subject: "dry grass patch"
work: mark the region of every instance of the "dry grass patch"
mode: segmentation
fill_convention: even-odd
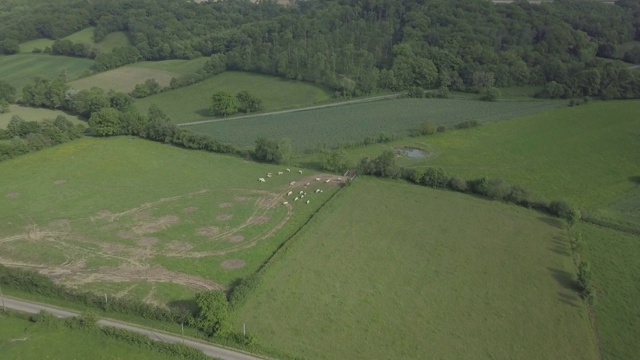
[[[216,219],[220,221],[227,221],[231,219],[232,219],[233,215],[229,214],[227,214],[217,215]]]
[[[230,259],[222,262],[221,267],[225,269],[238,269],[243,267],[247,264],[244,260],[238,259]]]
[[[242,235],[233,235],[228,238],[228,241],[234,243],[241,242],[246,238]]]
[[[7,198],[11,199],[18,198],[21,194],[17,192],[12,192],[14,193],[10,193],[6,195],[6,199]]]
[[[56,185],[60,185],[66,183],[66,180],[58,179],[60,180],[57,180],[53,181],[53,184]]]
[[[155,237],[144,237],[137,240],[137,245],[145,247],[149,247],[155,245],[159,242],[159,239]]]
[[[186,207],[188,208],[184,208],[184,212],[188,214],[196,212],[199,209],[196,207]]]
[[[131,239],[135,237],[135,233],[131,231],[119,231],[117,234],[118,238],[125,239]]]
[[[269,221],[271,217],[269,216],[263,215],[261,216],[251,216],[253,217],[249,218],[248,223],[257,225],[261,225],[265,224]]]
[[[156,221],[149,223],[144,223],[139,226],[135,229],[135,232],[141,234],[151,233],[155,233],[166,229],[174,225],[179,223],[179,217],[173,215],[169,215],[161,218]]]
[[[204,236],[214,236],[220,233],[220,229],[218,227],[214,226],[209,226],[207,227],[199,228],[196,233],[197,235]]]
[[[221,208],[228,208],[232,206],[233,206],[233,204],[228,202],[223,202],[218,205],[220,209]]]
[[[191,244],[174,240],[169,243],[166,247],[168,250],[182,252],[188,251],[192,249],[193,247]]]

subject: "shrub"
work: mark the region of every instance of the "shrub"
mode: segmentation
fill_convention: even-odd
[[[30,321],[47,328],[57,328],[61,325],[61,320],[54,315],[45,311],[41,311],[38,313],[30,316]]]
[[[237,308],[244,304],[251,292],[257,288],[260,283],[261,279],[260,275],[258,273],[254,273],[238,281],[236,285],[232,287],[229,296],[229,301],[231,308]]]
[[[438,133],[442,133],[446,132],[446,126],[444,125],[441,125],[437,126],[437,131]]]
[[[447,176],[442,168],[430,168],[425,169],[424,174],[422,178],[420,183],[423,185],[432,187],[437,188],[442,188],[446,187],[450,180],[449,176]]]
[[[457,129],[464,129],[476,127],[480,125],[480,123],[476,120],[469,120],[461,122],[460,122],[454,125],[454,128]]]
[[[422,124],[420,129],[421,135],[431,135],[435,133],[437,129],[435,125],[430,121],[427,121]]]
[[[494,102],[498,100],[501,96],[501,94],[500,90],[494,87],[489,87],[481,91],[481,97],[480,99],[484,101]]]
[[[424,98],[425,96],[425,90],[419,87],[412,87],[407,90],[407,96],[411,98]]]
[[[459,177],[452,177],[449,181],[449,188],[450,188],[455,191],[462,192],[466,192],[468,189],[467,181],[466,180]]]

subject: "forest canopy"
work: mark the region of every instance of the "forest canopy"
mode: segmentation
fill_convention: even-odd
[[[380,89],[399,90],[417,87],[479,92],[494,87],[533,85],[546,86],[541,96],[569,98],[587,96],[610,98],[640,97],[640,72],[620,63],[606,60],[616,56],[621,45],[640,40],[640,0],[618,0],[614,5],[588,0],[563,0],[540,4],[518,1],[508,4],[497,4],[484,0],[301,0],[290,6],[282,6],[270,1],[220,1],[199,3],[181,0],[118,0],[89,2],[82,0],[2,0],[0,4],[0,41],[21,42],[38,38],[58,39],[90,26],[95,26],[94,36],[96,43],[112,32],[122,31],[128,34],[132,46],[114,50],[114,54],[96,54],[96,68],[106,69],[136,60],[188,59],[203,56],[223,56],[227,69],[249,71],[326,84],[344,95],[359,95]],[[636,61],[637,45],[626,52],[624,59]]]

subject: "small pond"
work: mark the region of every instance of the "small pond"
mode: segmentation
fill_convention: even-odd
[[[422,150],[412,148],[398,147],[400,148],[396,148],[396,150],[405,154],[410,158],[422,158],[427,157],[428,153]]]

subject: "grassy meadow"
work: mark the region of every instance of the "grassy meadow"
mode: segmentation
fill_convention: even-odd
[[[54,41],[54,40],[43,38],[31,40],[24,42],[19,45],[20,53],[32,53],[34,49],[38,49],[43,50],[47,47],[51,47]]]
[[[99,73],[73,81],[69,85],[75,89],[81,90],[97,87],[107,90],[111,90],[128,93],[134,90],[136,84],[140,84],[150,79],[154,79],[163,87],[168,86],[172,78],[179,76],[179,74],[167,71],[161,70],[138,67],[121,67],[119,68]]]
[[[50,328],[21,318],[0,314],[0,352],[4,360],[32,360],[49,359],[53,360],[62,359],[98,359],[110,360],[114,359],[165,360],[173,359],[173,357],[154,351],[144,349],[115,340],[105,335],[90,333],[80,330],[73,330],[65,328]]]
[[[125,32],[115,32],[107,34],[103,40],[97,43],[94,42],[94,27],[90,27],[63,38],[64,39],[70,40],[75,43],[81,43],[93,46],[100,52],[110,52],[116,47],[128,46],[130,42]],[[51,47],[54,41],[50,39],[43,38],[39,39],[31,40],[20,44],[20,53],[32,53],[34,49],[38,49],[43,50],[47,47]]]
[[[231,119],[225,121],[189,126],[192,131],[209,134],[218,139],[242,147],[251,147],[259,136],[277,139],[288,138],[298,152],[324,146],[332,147],[342,143],[361,141],[368,137],[377,138],[381,132],[406,136],[413,130],[418,129],[423,122],[430,120],[436,124],[450,126],[461,121],[474,120],[481,122],[491,122],[553,109],[560,104],[556,101],[502,102],[492,103],[472,100],[454,99],[399,99],[380,101],[290,113],[235,120]]]
[[[202,57],[191,60],[174,60],[152,61],[143,61],[132,64],[126,65],[126,67],[140,68],[153,69],[185,75],[195,73],[203,67],[209,58],[205,57]]]
[[[6,56],[0,56],[0,78],[17,88],[19,95],[23,86],[32,81],[33,77],[40,76],[51,79],[62,74],[66,74],[67,80],[70,81],[78,78],[91,71],[94,61],[89,59],[68,57],[64,56],[53,56],[45,54],[17,54]]]
[[[171,117],[175,123],[181,123],[215,118],[209,111],[212,95],[220,90],[235,94],[245,89],[262,100],[265,111],[308,106],[330,100],[332,95],[328,90],[313,84],[292,80],[287,80],[271,76],[248,73],[228,71],[187,87],[165,92],[136,101],[136,105],[141,112],[146,112],[151,104],[156,104]]]
[[[314,183],[313,188],[325,189],[317,195],[303,185],[310,177],[327,176],[313,173],[301,175],[293,168],[281,176],[274,175],[283,167],[247,162],[239,158],[183,149],[128,137],[105,139],[85,138],[0,163],[0,198],[0,243],[0,262],[6,265],[27,266],[46,274],[54,274],[61,283],[88,289],[109,289],[116,296],[131,295],[151,302],[162,303],[189,298],[196,291],[227,288],[234,280],[256,271],[281,243],[290,237],[338,188],[336,183]],[[295,201],[285,193],[289,191],[309,191],[310,204]],[[266,183],[257,182],[268,173],[275,173]]]
[[[575,269],[567,247],[566,231],[560,221],[532,211],[456,193],[435,190],[397,182],[360,178],[336,196],[292,241],[289,248],[278,257],[265,274],[261,285],[244,307],[234,314],[235,327],[241,328],[242,324],[261,341],[296,356],[317,359],[351,359],[355,358],[450,359],[477,358],[513,359],[597,359],[597,351],[586,308],[572,288]]]
[[[579,107],[564,108],[498,123],[488,124],[472,129],[450,131],[430,136],[405,139],[386,144],[380,144],[347,150],[354,164],[361,156],[375,157],[386,149],[400,147],[423,149],[428,155],[423,158],[398,158],[400,165],[418,168],[433,166],[441,167],[450,174],[471,178],[483,176],[502,178],[511,183],[523,185],[548,199],[564,199],[582,208],[593,209],[605,207],[624,198],[638,186],[634,180],[640,173],[640,164],[637,151],[640,141],[637,135],[640,131],[640,122],[637,117],[640,100],[590,103]],[[299,158],[301,163],[313,163],[314,155]]]
[[[17,115],[27,121],[41,121],[45,119],[55,119],[57,116],[62,115],[66,117],[75,124],[86,124],[86,122],[81,120],[76,116],[70,115],[62,111],[39,108],[31,108],[13,104],[9,106],[10,111],[4,114],[0,114],[0,128],[6,128],[12,117]]]
[[[640,308],[637,303],[640,296],[640,245],[637,236],[589,224],[582,223],[577,227],[585,242],[584,256],[591,264],[594,285],[597,290],[597,302],[595,308],[595,316],[603,358],[608,359],[633,359],[640,353],[640,344],[637,340],[640,336]]]

